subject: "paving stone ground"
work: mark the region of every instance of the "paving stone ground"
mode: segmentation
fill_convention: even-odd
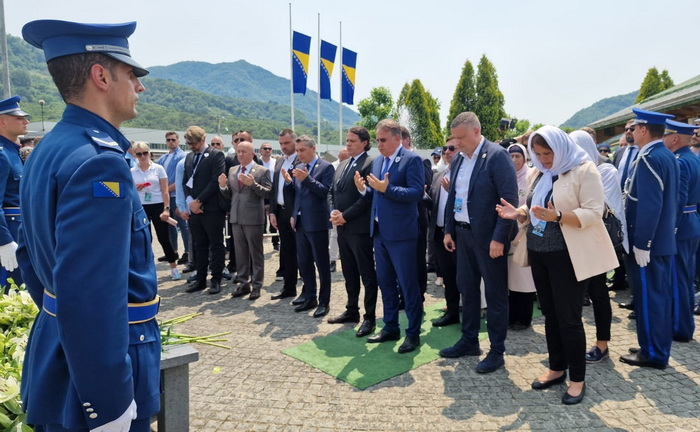
[[[201,359],[190,367],[190,431],[465,431],[479,430],[590,431],[700,431],[700,347],[697,341],[673,344],[670,366],[665,370],[634,368],[617,361],[629,348],[637,345],[634,322],[627,318],[628,311],[617,307],[618,302],[629,300],[629,291],[611,292],[613,307],[612,336],[609,359],[587,367],[587,392],[583,403],[566,407],[559,402],[566,386],[557,386],[545,391],[531,391],[530,384],[547,366],[543,318],[536,319],[531,329],[508,333],[506,367],[486,376],[475,373],[476,358],[440,359],[361,391],[280,352],[285,349],[346,328],[350,325],[331,325],[306,313],[294,313],[289,299],[273,301],[270,296],[280,291],[282,282],[274,282],[279,256],[266,239],[265,285],[260,300],[231,299],[232,283],[225,283],[220,294],[210,295],[206,292],[187,294],[185,281],[171,281],[167,265],[158,264],[161,299],[160,319],[165,319],[200,311],[203,315],[176,327],[182,333],[201,335],[230,331],[228,344],[231,351],[197,344]],[[338,272],[333,273],[331,316],[342,313],[346,299],[342,276],[338,265]],[[593,344],[595,335],[592,307],[584,307],[584,319],[589,346]],[[427,303],[444,301],[443,289],[433,284],[434,274],[430,274]],[[162,255],[159,245],[154,241],[155,256]],[[481,348],[488,351],[488,341],[482,341]],[[381,317],[381,301],[377,312]]]

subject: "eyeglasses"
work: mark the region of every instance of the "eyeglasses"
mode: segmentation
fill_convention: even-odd
[[[375,141],[375,142],[380,143],[384,143],[388,141],[388,138],[377,138]]]
[[[221,146],[224,144],[222,143],[216,142],[212,142],[211,145],[215,146],[219,147],[217,146]]]
[[[237,138],[233,140],[234,143],[238,143],[246,140],[242,138]]]
[[[700,132],[697,132],[693,133],[693,136],[698,137],[700,137]]]
[[[166,138],[166,142],[175,142],[178,140],[175,138]]]
[[[261,150],[270,151],[273,149],[269,147],[262,147]]]
[[[448,145],[450,146],[445,146],[443,147],[443,151],[447,151],[447,150],[451,151],[455,151],[456,149],[457,148],[453,145]]]
[[[630,128],[625,128],[624,131],[627,132],[634,132],[635,128],[633,127],[628,127]]]
[[[145,151],[147,152],[136,152],[134,153],[137,157],[146,156],[149,154],[149,151]]]
[[[598,151],[600,152],[598,153],[604,153],[609,154],[610,152],[610,150],[602,149]]]

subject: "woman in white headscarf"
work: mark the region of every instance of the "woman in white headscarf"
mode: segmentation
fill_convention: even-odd
[[[544,126],[536,131],[529,139],[529,151],[536,171],[528,175],[529,193],[526,204],[516,209],[505,201],[497,209],[501,217],[529,223],[526,236],[527,253],[541,308],[545,318],[545,332],[549,356],[549,369],[532,383],[532,389],[541,390],[566,381],[567,369],[570,377],[569,387],[562,397],[563,404],[576,404],[581,402],[585,394],[586,344],[585,333],[581,317],[583,300],[589,278],[607,270],[616,259],[615,251],[602,221],[604,206],[604,195],[601,177],[596,167],[566,133],[554,126]]]
[[[529,267],[521,267],[514,262],[514,254],[518,247],[526,247],[525,245],[519,246],[521,238],[519,234],[511,244],[508,260],[509,313],[509,330],[523,330],[530,327],[532,319],[534,301],[536,294],[532,273]],[[535,170],[527,165],[528,153],[524,145],[516,143],[511,145],[507,149],[513,161],[516,170],[518,189],[519,206],[525,205],[527,189],[527,170]],[[522,229],[527,223],[523,223],[517,228]]]
[[[620,220],[623,234],[622,247],[626,248],[627,231],[625,214],[623,208],[622,197],[618,170],[610,163],[600,161],[595,143],[592,138],[586,131],[573,131],[570,136],[577,145],[586,152],[589,159],[596,164],[603,182],[605,201],[613,216]],[[591,363],[598,363],[609,356],[608,344],[611,336],[610,332],[612,315],[608,288],[606,284],[607,276],[607,271],[589,279],[588,291],[592,301],[596,328],[596,343],[586,354],[586,362]],[[617,263],[611,263],[611,268]]]

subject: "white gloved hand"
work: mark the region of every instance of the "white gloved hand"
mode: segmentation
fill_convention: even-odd
[[[633,246],[633,250],[635,258],[636,261],[639,266],[640,267],[644,267],[648,265],[650,261],[650,251],[648,250],[642,250],[637,248]]]
[[[129,432],[131,426],[132,420],[136,419],[137,415],[137,408],[136,404],[133,399],[131,403],[127,409],[125,413],[118,418],[94,429],[90,429],[90,432]]]
[[[12,241],[10,243],[0,246],[0,262],[5,269],[10,272],[16,269],[18,266],[16,255],[16,251],[18,246],[16,242]]]

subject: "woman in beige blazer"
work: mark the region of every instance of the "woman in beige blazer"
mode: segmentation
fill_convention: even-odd
[[[565,381],[567,369],[571,383],[562,397],[563,404],[578,404],[585,395],[586,339],[581,317],[583,300],[587,286],[587,279],[617,266],[616,255],[603,223],[604,195],[601,177],[595,165],[587,159],[585,152],[578,147],[564,131],[552,126],[543,126],[530,137],[529,148],[533,165],[538,169],[528,174],[529,193],[526,204],[517,209],[504,201],[497,209],[501,217],[528,223],[525,238],[527,254],[519,255],[520,265],[529,260],[542,311],[545,317],[545,331],[549,357],[549,369],[532,383],[532,389],[542,390]]]

